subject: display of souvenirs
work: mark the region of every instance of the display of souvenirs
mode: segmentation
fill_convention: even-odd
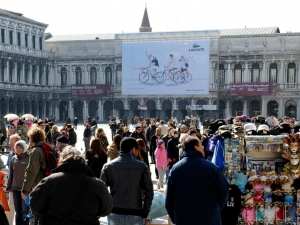
[[[10,122],[10,126],[8,126],[8,133],[7,131],[8,137],[14,134],[18,134],[21,138],[23,140],[28,141],[27,133],[29,129],[32,125],[33,124],[32,119],[35,118],[31,115],[31,117],[29,117],[27,116],[31,114],[24,114],[20,119],[17,115],[13,114],[8,114],[3,118],[5,118]]]
[[[249,152],[255,151],[258,152],[281,152],[283,151],[282,146],[282,141],[284,140],[285,136],[283,135],[278,135],[276,136],[247,136],[245,137],[246,143],[246,151]]]

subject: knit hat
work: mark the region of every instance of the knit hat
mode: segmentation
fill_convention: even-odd
[[[141,126],[137,126],[136,125],[135,130],[143,128]]]
[[[245,122],[247,118],[247,116],[246,115],[242,115],[241,118],[242,121]]]
[[[72,128],[72,125],[71,124],[67,124],[67,128],[70,129]]]
[[[16,147],[18,146],[22,148],[24,154],[26,152],[29,146],[28,146],[24,140],[20,140],[15,143],[14,149],[16,152]]]
[[[137,140],[131,137],[126,137],[122,139],[120,143],[120,151],[124,153],[126,153],[130,152],[131,149],[135,147],[135,148],[139,148],[139,146],[136,141]]]
[[[68,144],[68,139],[64,136],[59,136],[56,140],[57,142],[65,144]]]
[[[160,140],[156,139],[158,140],[156,144],[156,146],[159,146],[165,142],[162,140]]]

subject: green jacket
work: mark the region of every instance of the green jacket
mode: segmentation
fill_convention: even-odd
[[[36,145],[32,146],[29,152],[29,163],[25,171],[23,187],[22,188],[22,193],[26,194],[26,195],[43,179],[44,175],[44,171],[46,168],[46,160],[44,152],[41,147],[44,143],[44,141],[39,141]]]

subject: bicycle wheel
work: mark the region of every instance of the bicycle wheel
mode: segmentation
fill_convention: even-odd
[[[140,82],[145,83],[149,80],[149,76],[148,73],[142,72],[139,76],[139,78]]]
[[[156,72],[155,79],[158,83],[163,83],[165,81],[165,77],[163,73],[164,72],[158,72],[157,74]]]
[[[173,81],[177,84],[182,84],[184,81],[184,75],[179,73],[180,72],[178,72],[174,74],[173,77]]]
[[[185,72],[184,78],[186,82],[188,82],[192,80],[192,75],[190,72],[189,75],[186,73]]]

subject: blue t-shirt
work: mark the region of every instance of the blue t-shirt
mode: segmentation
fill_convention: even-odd
[[[155,66],[159,67],[158,60],[157,59],[153,59],[152,62],[153,64],[154,62]]]

